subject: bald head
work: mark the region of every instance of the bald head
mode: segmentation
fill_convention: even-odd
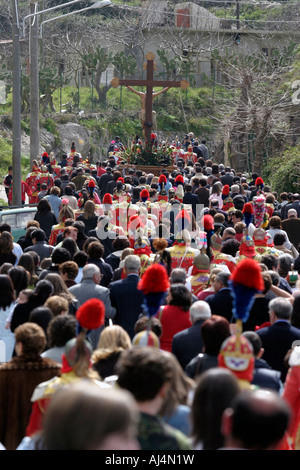
[[[291,415],[291,411],[287,402],[280,397],[277,393],[269,390],[258,389],[256,390],[249,390],[241,392],[233,401],[231,407],[224,412],[224,421],[225,425],[222,429],[225,438],[226,446],[232,446],[252,450],[275,450],[278,446],[289,426]]]
[[[291,208],[292,209],[289,209],[287,214],[288,216],[288,218],[297,218],[297,212],[296,210]]]

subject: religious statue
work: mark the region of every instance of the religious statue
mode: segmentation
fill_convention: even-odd
[[[145,131],[146,109],[146,96],[147,96],[145,92],[138,91],[136,90],[132,87],[128,85],[127,84],[126,88],[139,96],[140,96],[142,108],[140,114],[140,118],[142,126],[143,132],[144,138],[145,136]],[[155,131],[157,130],[156,112],[152,109],[152,130]],[[165,87],[165,88],[158,92],[156,92],[152,91],[152,100],[157,96],[169,90],[171,88],[169,87]]]

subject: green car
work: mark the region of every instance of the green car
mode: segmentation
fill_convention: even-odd
[[[0,225],[6,223],[10,225],[13,238],[16,243],[20,237],[25,235],[27,222],[34,219],[37,208],[35,205],[30,207],[26,207],[10,209],[0,211]]]

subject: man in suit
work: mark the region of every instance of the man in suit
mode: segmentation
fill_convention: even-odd
[[[300,243],[300,219],[298,215],[297,210],[293,208],[290,208],[287,212],[287,218],[285,218],[282,222],[282,228],[287,234],[289,239],[297,250]]]
[[[276,297],[269,302],[269,306],[270,326],[257,330],[257,334],[260,336],[264,350],[263,359],[265,359],[272,368],[281,372],[281,379],[284,384],[286,376],[288,370],[284,362],[284,359],[287,353],[292,347],[292,343],[297,340],[300,340],[300,330],[292,326],[290,322],[292,311],[292,305],[288,299],[281,297]]]
[[[291,209],[295,209],[297,213],[297,217],[300,217],[300,197],[299,193],[294,193],[293,196],[292,202],[285,205],[283,212],[283,219],[286,219],[288,215],[288,211]]]
[[[113,180],[112,169],[112,168],[108,166],[105,169],[106,172],[100,176],[99,182],[98,185],[100,193],[101,199],[102,200],[104,196],[107,191],[107,186],[108,182]]]
[[[231,187],[233,183],[233,176],[231,172],[231,168],[226,166],[225,169],[225,175],[222,175],[220,178],[220,180],[223,186],[225,185],[229,185],[229,187]]]
[[[204,301],[196,301],[191,305],[189,313],[192,326],[174,335],[172,342],[172,352],[177,358],[184,371],[186,365],[198,354],[202,352],[203,344],[201,333],[201,327],[204,321],[211,316],[210,306]]]
[[[187,204],[191,205],[193,214],[197,219],[197,214],[199,217],[200,213],[200,206],[199,199],[197,195],[192,193],[192,185],[188,183],[187,183],[184,188],[185,192],[183,199],[183,204]],[[197,212],[197,207],[198,209],[198,215]]]
[[[102,301],[105,307],[105,317],[106,321],[115,317],[116,313],[116,309],[111,304],[109,289],[100,285],[101,278],[102,276],[99,267],[94,264],[86,264],[82,271],[82,281],[68,289],[71,294],[74,295],[81,305],[91,298],[96,298]],[[100,335],[103,327],[97,329],[90,332],[88,336],[92,343],[93,349],[97,348]]]
[[[136,255],[126,255],[124,267],[126,274],[126,278],[111,283],[109,287],[110,291],[110,297],[112,306],[116,309],[116,315],[113,321],[124,328],[132,339],[134,336],[134,326],[140,314],[143,313],[143,305],[144,297],[142,292],[137,287],[138,283],[140,279],[139,274],[141,263],[140,258]]]
[[[231,290],[228,285],[228,281],[231,274],[227,272],[221,272],[216,275],[213,285],[216,294],[209,295],[205,300],[209,305],[211,310],[211,315],[218,315],[226,318],[230,323],[232,319],[232,299]]]

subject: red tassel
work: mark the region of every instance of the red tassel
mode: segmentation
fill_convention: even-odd
[[[160,176],[158,182],[159,184],[164,183],[166,184],[167,183],[167,179],[165,175],[163,174],[161,175]]]
[[[186,219],[188,222],[189,223],[191,222],[189,213],[185,210],[184,209],[180,211],[177,215],[175,219],[177,222],[180,219]]]
[[[140,197],[143,198],[148,198],[150,197],[149,192],[147,189],[143,189],[140,194]]]
[[[254,213],[253,206],[252,204],[248,202],[249,203],[245,203],[245,204],[242,211],[243,215],[245,213],[249,213],[253,214]]]
[[[103,198],[103,204],[108,204],[112,205],[113,204],[112,197],[110,193],[106,193]]]
[[[222,192],[223,195],[228,195],[230,191],[229,185],[224,185]]]
[[[165,267],[157,263],[155,263],[147,268],[138,284],[138,289],[142,291],[146,295],[150,293],[162,292],[166,292],[169,288],[170,285],[168,275]]]
[[[181,183],[184,184],[184,179],[182,175],[177,175],[175,179],[176,184],[177,183]]]
[[[92,298],[80,306],[76,313],[76,317],[81,327],[89,330],[96,329],[103,325],[104,323],[105,312],[105,308],[104,304],[100,299]]]
[[[213,217],[209,214],[207,214],[203,216],[202,221],[202,225],[204,226],[204,230],[206,231],[210,231],[214,229],[214,221]]]
[[[254,289],[258,291],[264,291],[264,282],[261,274],[261,270],[259,264],[256,260],[250,259],[243,259],[237,264],[236,268],[232,274],[230,278],[234,284],[240,284],[246,287]]]
[[[257,186],[262,185],[264,185],[264,182],[262,178],[260,177],[258,177],[255,182],[256,187]]]

